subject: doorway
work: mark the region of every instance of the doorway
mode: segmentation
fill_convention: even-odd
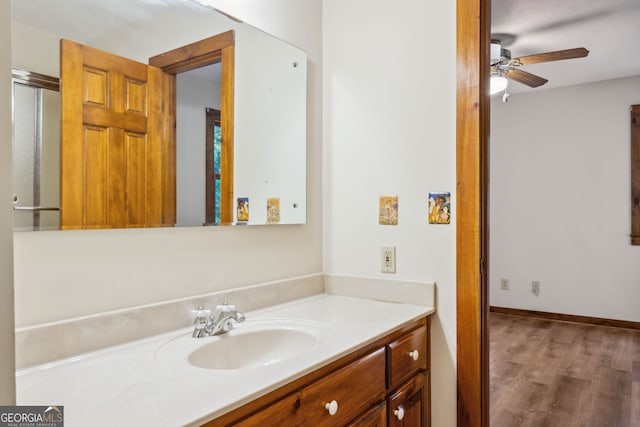
[[[160,54],[149,59],[149,64],[159,67],[165,74],[164,89],[165,96],[176,101],[176,75],[214,64],[220,64],[220,126],[223,131],[220,155],[220,174],[219,196],[220,203],[219,224],[233,224],[233,214],[234,138],[234,100],[235,40],[234,31],[231,30],[203,40]],[[167,142],[167,150],[175,152],[176,148],[176,134],[175,129],[176,113],[175,108],[164,110],[165,138]]]
[[[456,134],[457,224],[456,228],[457,356],[457,426],[489,426],[489,395],[488,300],[487,276],[488,256],[488,192],[489,78],[490,6],[490,0],[457,0],[456,95]]]

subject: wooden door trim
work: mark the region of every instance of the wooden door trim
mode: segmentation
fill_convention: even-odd
[[[170,74],[175,74],[219,62],[221,57],[221,53],[224,48],[235,45],[235,30],[229,30],[229,31],[189,44],[155,56],[149,59],[149,64],[157,67]]]
[[[214,130],[216,125],[220,126],[221,122],[221,113],[219,109],[207,108],[206,111],[206,171],[206,182],[205,186],[206,190],[205,211],[205,221],[207,225],[216,224],[215,205],[216,181],[214,151],[215,153],[215,134]]]
[[[221,201],[220,224],[232,224],[234,207],[233,198],[234,156],[234,110],[235,66],[235,31],[231,30],[149,58],[149,64],[160,68],[167,76],[165,87],[165,131],[166,151],[174,157],[168,161],[173,163],[174,200],[175,198],[175,165],[176,157],[175,116],[176,92],[175,74],[217,63],[222,61],[221,88],[221,117],[222,139],[221,168]],[[164,177],[170,182],[170,178]]]
[[[175,128],[176,118],[176,76],[163,72],[162,95],[162,126],[164,161],[162,179],[164,192],[163,197],[163,210],[164,214],[163,221],[165,225],[175,224],[177,220],[176,207],[176,132]]]
[[[631,161],[631,245],[640,245],[640,105],[632,105],[631,110]]]
[[[489,311],[494,313],[513,316],[532,317],[546,320],[566,322],[579,323],[597,326],[627,329],[640,330],[640,322],[629,321],[614,319],[577,315],[528,310],[503,307],[491,306]]]
[[[221,114],[221,161],[220,224],[223,225],[233,224],[234,201],[233,199],[234,187],[234,112],[235,72],[235,46],[227,46],[222,51]]]
[[[78,166],[83,164],[83,158],[80,150],[61,150],[61,174],[60,201],[61,205],[60,216],[60,229],[82,229],[85,222],[83,211],[83,194],[82,185],[65,185],[65,183],[83,183],[83,168]],[[66,108],[61,108],[61,147],[72,145],[81,144],[83,140],[83,130],[81,121],[83,116],[82,87],[78,85],[62,85],[60,93],[61,103]],[[61,57],[74,58],[74,61],[80,61],[82,53],[82,45],[65,40],[60,40],[60,47]],[[61,74],[69,81],[82,81],[82,70],[75,62],[61,61]]]
[[[456,142],[457,212],[456,246],[457,338],[457,426],[489,426],[488,301],[487,286],[488,264],[488,146],[489,120],[488,76],[489,64],[490,0],[457,0],[457,40],[456,59],[457,63]]]

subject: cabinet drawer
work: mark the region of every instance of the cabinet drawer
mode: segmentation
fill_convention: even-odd
[[[425,375],[420,373],[396,390],[388,399],[388,414],[389,418],[388,427],[406,427],[425,426],[426,413],[425,412],[425,401],[427,400],[425,382]]]
[[[419,371],[427,368],[428,336],[426,326],[422,326],[393,342],[388,345],[388,355],[389,361],[388,380],[389,388],[393,389],[414,374]]]
[[[375,403],[384,399],[385,393],[385,354],[384,347],[346,366],[270,406],[239,423],[238,426],[296,426],[315,427],[344,425],[355,418]],[[337,409],[334,415],[330,415],[329,411],[325,406],[333,401],[337,402]]]

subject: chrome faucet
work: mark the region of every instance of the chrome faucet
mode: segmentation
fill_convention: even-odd
[[[195,317],[194,322],[194,330],[192,334],[192,338],[199,338],[223,334],[231,330],[234,322],[240,323],[245,320],[245,315],[237,310],[235,306],[224,302],[223,304],[216,306],[217,316],[211,314],[211,310],[201,307],[191,310]]]

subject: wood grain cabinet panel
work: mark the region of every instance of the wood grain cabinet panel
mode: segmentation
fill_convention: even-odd
[[[386,402],[384,402],[372,408],[364,414],[355,420],[350,423],[347,427],[387,427],[387,406]]]
[[[388,381],[390,388],[394,388],[419,371],[427,369],[428,337],[426,326],[423,326],[393,342],[388,345],[388,356],[389,360]]]
[[[424,374],[418,374],[389,396],[388,411],[389,422],[388,423],[389,427],[414,427],[425,426],[426,415],[424,411],[427,391],[425,385],[425,378]]]
[[[348,365],[312,384],[305,388],[299,393],[291,395],[240,423],[236,426],[311,426],[315,427],[332,426],[343,426],[363,412],[376,402],[384,399],[385,393],[385,354],[384,347]],[[337,409],[332,416],[327,407],[333,400],[337,405]]]
[[[384,375],[385,369],[385,352],[382,348],[377,351],[308,387],[303,393],[303,403],[309,404],[310,425],[319,426],[329,426],[344,425],[377,401],[383,400],[386,392]],[[333,401],[338,404],[338,409],[335,415],[331,415],[325,406]]]

